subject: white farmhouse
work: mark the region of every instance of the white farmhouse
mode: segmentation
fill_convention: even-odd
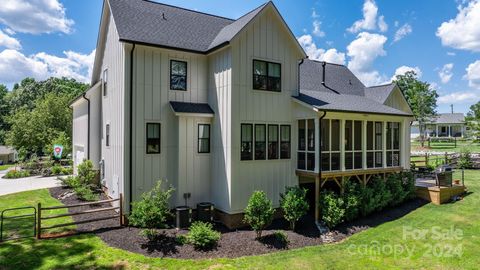
[[[302,185],[309,189],[313,204],[325,183],[342,183],[350,178],[366,181],[373,175],[397,172],[409,167],[411,111],[396,85],[365,87],[345,66],[308,60],[306,55],[273,3],[269,2],[235,20],[144,0],[109,0],[104,2],[90,90],[71,103],[74,115],[73,136],[74,162],[76,166],[84,159],[91,159],[101,172],[101,182],[109,196],[114,197],[125,194],[127,210],[130,203],[152,188],[159,179],[166,179],[176,190],[171,207],[186,205],[194,208],[198,202],[213,202],[219,218],[230,227],[238,226],[251,193],[263,189],[278,208],[280,194],[287,186]],[[318,218],[318,207],[311,206]]]

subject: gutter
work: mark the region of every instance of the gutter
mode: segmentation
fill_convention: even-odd
[[[131,210],[132,201],[133,195],[133,190],[132,192],[133,182],[132,180],[133,176],[132,170],[133,164],[133,130],[132,126],[133,120],[133,66],[134,68],[133,62],[135,46],[137,44],[133,43],[132,42],[133,47],[130,53],[130,79],[129,108],[129,126],[130,124],[129,133],[129,198],[130,212]]]
[[[86,91],[82,96],[82,98],[86,100],[88,105],[87,106],[87,116],[88,114],[87,123],[87,158],[89,161],[90,157],[90,117],[91,119],[90,112],[90,98],[89,100],[86,96]]]

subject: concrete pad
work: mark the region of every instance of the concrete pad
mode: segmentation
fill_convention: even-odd
[[[32,190],[48,188],[54,187],[61,186],[61,181],[57,179],[57,176],[48,177],[34,176],[25,178],[15,179],[5,179],[1,178],[5,173],[0,173],[0,196],[14,193]]]

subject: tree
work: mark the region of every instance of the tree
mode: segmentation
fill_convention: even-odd
[[[262,234],[262,230],[271,223],[275,211],[273,208],[271,200],[269,200],[265,192],[261,191],[255,191],[250,198],[247,206],[245,210],[244,221],[252,227],[256,234],[256,238],[260,238]]]
[[[470,131],[468,135],[469,136],[473,136],[475,140],[479,140],[477,139],[480,138],[480,101],[475,104],[471,106],[470,105],[470,110],[467,114],[466,118],[465,118]]]
[[[7,98],[8,90],[6,86],[0,84],[0,145],[2,145],[6,142],[4,141],[5,137],[5,132],[9,129],[8,124],[6,120],[6,117],[9,113],[9,105],[7,101]]]
[[[436,111],[438,94],[427,82],[423,82],[418,79],[417,74],[413,71],[409,71],[402,75],[397,75],[394,81],[400,89],[405,97],[412,111],[415,118],[419,123],[421,145],[424,146],[425,140],[425,127],[426,122],[436,115]]]
[[[54,93],[48,93],[44,98],[37,101],[32,112],[25,108],[21,108],[8,119],[11,129],[7,133],[6,140],[8,144],[19,150],[23,150],[31,154],[35,153],[39,155],[44,154],[45,146],[49,145],[61,136],[67,137],[66,141],[71,145],[72,114],[68,105],[71,99],[68,95],[61,95],[59,96]]]
[[[294,232],[295,228],[295,224],[301,217],[307,213],[309,206],[306,197],[307,190],[303,188],[296,186],[291,187],[286,187],[286,190],[284,194],[280,194],[281,199],[280,200],[280,205],[283,211],[285,219],[290,222],[290,227]]]

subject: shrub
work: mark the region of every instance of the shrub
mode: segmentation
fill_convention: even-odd
[[[162,185],[163,181],[158,181],[155,187],[150,191],[143,194],[141,200],[132,203],[132,209],[129,220],[132,225],[142,228],[162,228],[166,227],[166,221],[173,216],[170,210],[168,201],[174,191],[173,187],[169,187],[166,191],[162,190]]]
[[[320,200],[320,207],[322,220],[328,228],[333,228],[344,221],[345,213],[344,204],[343,199],[332,191],[325,190],[321,193]]]
[[[96,173],[93,169],[93,164],[91,160],[84,160],[80,165],[79,163],[77,170],[78,170],[78,174],[79,180],[82,184],[87,185],[91,185],[96,183],[94,183],[95,181]]]
[[[62,174],[65,175],[72,175],[73,173],[73,168],[71,167],[63,167],[62,170]]]
[[[63,184],[71,188],[74,188],[80,185],[80,183],[78,177],[74,176],[69,176],[65,178],[64,178],[61,180]]]
[[[280,242],[282,245],[286,246],[290,243],[288,239],[288,235],[285,232],[277,230],[277,231],[274,232],[274,236],[276,240]]]
[[[251,226],[256,233],[256,237],[259,238],[261,237],[262,231],[266,226],[270,224],[273,218],[274,210],[271,202],[268,198],[264,191],[255,191],[250,198],[247,206],[245,210],[244,221]]]
[[[295,231],[295,223],[307,212],[309,207],[308,203],[306,199],[306,192],[308,191],[297,186],[293,187],[286,187],[286,190],[284,194],[280,194],[281,199],[280,200],[280,205],[283,211],[284,216],[286,220],[290,222],[290,228]]]
[[[468,169],[473,167],[473,163],[470,150],[467,148],[462,148],[460,152],[457,164],[457,167],[460,169]]]
[[[416,197],[416,192],[415,194],[416,189],[415,184],[415,178],[413,173],[411,172],[402,172],[400,175],[400,176],[402,180],[402,186],[405,193],[405,200],[412,199]]]
[[[98,195],[91,190],[88,186],[84,185],[79,185],[75,187],[74,186],[74,191],[78,197],[82,200],[87,201],[94,201],[98,200]]]
[[[360,186],[359,184],[352,181],[348,181],[345,186],[345,190],[343,198],[345,210],[345,219],[346,221],[350,221],[355,219],[359,216],[360,212],[360,206],[362,198],[361,193]]]
[[[404,190],[403,185],[403,175],[401,174],[391,174],[386,180],[386,186],[389,191],[391,195],[391,199],[389,203],[389,206],[395,206],[405,201],[406,197],[407,199],[408,192]]]
[[[7,172],[3,178],[8,179],[15,179],[22,178],[30,176],[30,173],[28,171],[24,170],[11,170]]]
[[[157,240],[157,239],[159,235],[158,231],[154,229],[143,229],[142,231],[141,229],[140,235],[141,235],[147,238],[148,240],[153,242],[153,241]]]
[[[193,246],[198,249],[206,249],[211,248],[215,246],[219,240],[221,236],[220,232],[213,230],[212,224],[198,221],[196,221],[190,226],[190,230],[186,237],[187,242]]]
[[[52,167],[51,168],[51,174],[54,175],[58,175],[62,174],[63,170],[63,167],[59,166],[60,165],[56,165]]]

